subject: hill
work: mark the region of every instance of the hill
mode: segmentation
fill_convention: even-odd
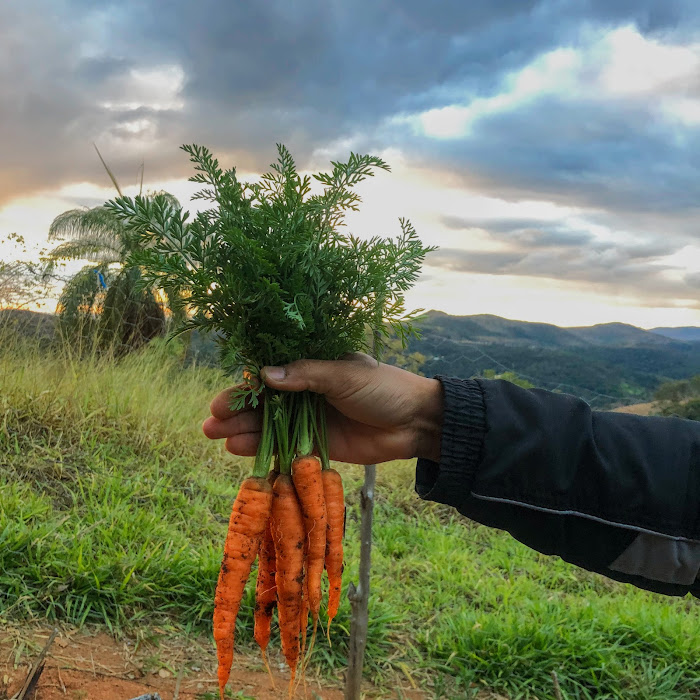
[[[452,316],[440,311],[431,310],[425,315],[420,324],[425,333],[440,335],[451,340],[467,340],[472,343],[487,344],[499,342],[511,345],[528,345],[533,347],[554,348],[571,348],[597,346],[624,347],[670,345],[674,338],[623,323],[609,323],[583,327],[560,327],[552,324],[512,320],[492,315]],[[694,340],[688,332],[688,337],[675,339],[683,341]],[[689,331],[696,330],[700,341],[700,329],[681,329]]]
[[[664,336],[675,340],[686,341],[700,341],[700,328],[696,327],[684,327],[672,328],[660,327],[649,330],[650,332]]]
[[[618,323],[608,323],[585,327],[571,327],[566,330],[594,345],[625,347],[644,346],[648,345],[655,346],[669,345],[673,342],[671,338],[642,329],[628,324]]]
[[[56,326],[56,316],[51,314],[36,312],[24,309],[0,309],[0,327],[23,336],[37,337],[45,340],[51,338],[54,334]]]
[[[655,390],[663,382],[692,376],[700,371],[700,343],[674,340],[627,324],[613,323],[582,327],[563,328],[550,324],[523,322],[485,315],[457,317],[430,310],[421,322],[422,338],[410,341],[409,350],[427,356],[422,370],[428,375],[441,374],[466,377],[478,376],[486,370],[513,371],[540,387],[581,396],[598,409],[651,400]]]
[[[421,321],[420,326],[424,334],[438,336],[459,342],[464,341],[482,344],[502,343],[543,347],[583,347],[589,343],[568,330],[551,324],[510,320],[492,315],[452,316],[441,311],[428,311]]]

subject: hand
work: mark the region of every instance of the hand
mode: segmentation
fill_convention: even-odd
[[[365,464],[420,457],[439,461],[443,403],[441,383],[437,380],[425,378],[393,366],[377,362],[367,355],[357,353],[339,361],[305,360],[294,362],[282,368],[264,367],[261,374],[266,385],[277,390],[296,391],[308,390],[325,395],[327,403],[327,421],[330,458],[338,461]],[[247,407],[239,411],[230,410],[230,389],[218,395],[211,403],[211,417],[204,421],[203,432],[211,439],[225,438],[226,449],[231,453],[244,456],[255,456],[260,436],[262,421],[261,410]]]

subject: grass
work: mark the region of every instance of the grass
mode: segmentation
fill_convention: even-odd
[[[250,462],[225,454],[220,443],[207,442],[199,430],[211,398],[227,381],[212,369],[180,368],[177,354],[161,344],[118,362],[72,356],[68,350],[50,353],[24,341],[0,342],[0,615],[7,620],[42,619],[99,624],[114,632],[152,623],[163,615],[185,633],[210,631],[213,596],[230,504]],[[367,674],[381,684],[398,671],[439,697],[464,698],[485,687],[514,698],[551,698],[551,672],[556,670],[565,699],[614,698],[649,700],[700,698],[700,605],[697,600],[665,598],[622,585],[526,549],[506,534],[473,524],[444,507],[419,501],[413,492],[412,462],[396,462],[378,468]],[[322,672],[333,673],[344,669],[350,606],[344,599],[332,633],[333,646],[318,640],[314,662]],[[357,578],[359,466],[342,466],[349,500],[346,581]],[[239,615],[237,645],[251,645],[253,601],[250,589]]]

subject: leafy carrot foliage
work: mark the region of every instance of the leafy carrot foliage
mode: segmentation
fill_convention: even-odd
[[[270,364],[283,364],[300,358],[335,359],[348,352],[368,350],[368,339],[374,336],[380,350],[392,330],[403,340],[416,332],[411,322],[417,312],[407,313],[403,295],[417,279],[422,261],[432,248],[423,246],[409,221],[400,218],[400,234],[395,238],[360,239],[344,230],[344,216],[348,210],[357,210],[361,199],[353,188],[378,170],[390,170],[387,164],[375,156],[351,154],[347,162],[333,162],[331,172],[312,175],[323,191],[312,193],[312,177],[299,175],[293,158],[284,146],[278,145],[278,159],[258,182],[240,182],[234,168],[224,170],[208,149],[195,145],[184,145],[196,172],[189,180],[203,185],[195,198],[207,201],[209,206],[192,218],[163,197],[120,197],[107,204],[141,245],[131,261],[141,266],[145,280],[167,290],[187,308],[189,317],[181,330],[192,328],[213,332],[219,340],[222,369],[231,375],[245,366],[254,370]]]

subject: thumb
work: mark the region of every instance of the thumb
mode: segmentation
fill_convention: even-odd
[[[368,377],[363,375],[370,369],[372,359],[361,355],[351,360],[301,360],[293,362],[283,367],[263,367],[261,374],[266,385],[272,388],[287,391],[302,391],[307,390],[333,398],[339,398],[341,394],[346,396],[360,386],[366,384]],[[370,360],[370,364],[365,361],[364,357]]]

